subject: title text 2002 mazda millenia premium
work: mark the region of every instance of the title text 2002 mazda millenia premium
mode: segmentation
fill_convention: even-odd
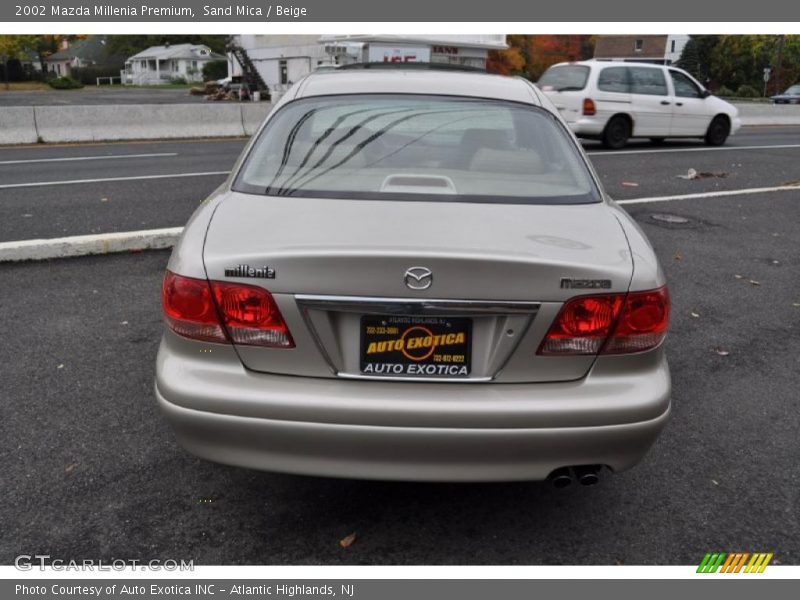
[[[273,471],[354,478],[467,481],[552,479],[558,485],[595,482],[602,467],[619,472],[639,462],[664,426],[670,409],[670,378],[662,344],[667,329],[669,303],[664,274],[649,243],[631,218],[605,196],[579,145],[551,103],[527,80],[477,73],[406,69],[348,69],[311,75],[294,86],[274,108],[225,183],[194,213],[169,261],[162,296],[166,327],[157,360],[156,395],[181,444],[197,456],[223,463]]]

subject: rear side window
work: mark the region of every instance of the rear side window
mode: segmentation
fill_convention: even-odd
[[[665,96],[668,95],[667,83],[662,69],[641,67],[628,67],[631,93],[636,94]]]
[[[313,97],[289,103],[271,118],[252,148],[234,183],[234,190],[271,196],[317,197],[321,198],[536,203],[583,203],[600,201],[598,191],[575,144],[552,115],[541,109],[516,103],[467,98],[414,95],[353,95]]]
[[[549,68],[542,76],[537,83],[538,87],[544,91],[579,91],[585,89],[590,71],[589,67],[582,65],[561,65]]]
[[[602,70],[598,77],[598,88],[600,91],[624,93],[630,93],[630,88],[628,78],[628,67],[609,67]]]

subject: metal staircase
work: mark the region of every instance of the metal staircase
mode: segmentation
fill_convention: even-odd
[[[266,92],[268,95],[269,89],[256,67],[244,48],[235,44],[229,44],[228,49],[234,56],[239,63],[242,69],[242,77],[244,81],[252,91]]]

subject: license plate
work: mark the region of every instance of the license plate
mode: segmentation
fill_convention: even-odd
[[[382,316],[366,315],[361,317],[361,351],[360,370],[364,375],[433,378],[464,378],[470,374],[472,320],[468,318],[433,317],[425,316]]]

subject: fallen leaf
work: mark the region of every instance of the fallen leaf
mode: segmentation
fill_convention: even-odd
[[[639,184],[635,182],[624,181],[620,184],[624,187],[639,187]]]
[[[713,479],[711,481],[714,485],[718,486],[719,484],[719,482]]]
[[[683,259],[683,257],[682,253],[678,251],[678,252],[675,253],[673,258],[679,261]]]
[[[123,321],[122,320],[121,325],[127,325],[130,323],[127,321]]]
[[[78,465],[77,463],[72,463],[65,468],[65,472],[68,473],[72,472]]]
[[[800,303],[793,303],[792,305],[795,307],[800,307]]]
[[[693,311],[689,314],[694,318],[699,318],[700,316],[699,314]]]
[[[104,198],[106,197],[100,199],[100,202],[108,202],[108,198]]]
[[[349,535],[343,538],[339,541],[339,545],[343,548],[347,548],[351,546],[355,542],[356,538],[356,533],[354,532]]]
[[[719,347],[718,347],[713,350],[720,356],[724,356],[723,357],[727,356],[731,353],[730,352],[726,350]]]
[[[62,363],[57,366],[57,369],[62,369],[64,368],[64,364]]]
[[[736,274],[733,276],[737,279],[743,279],[743,276],[738,274]]]
[[[751,279],[750,281],[749,279],[749,283],[754,286],[759,286],[761,285],[760,282]]]
[[[800,179],[796,179],[798,180],[792,180],[781,184],[781,186],[800,186]]]

